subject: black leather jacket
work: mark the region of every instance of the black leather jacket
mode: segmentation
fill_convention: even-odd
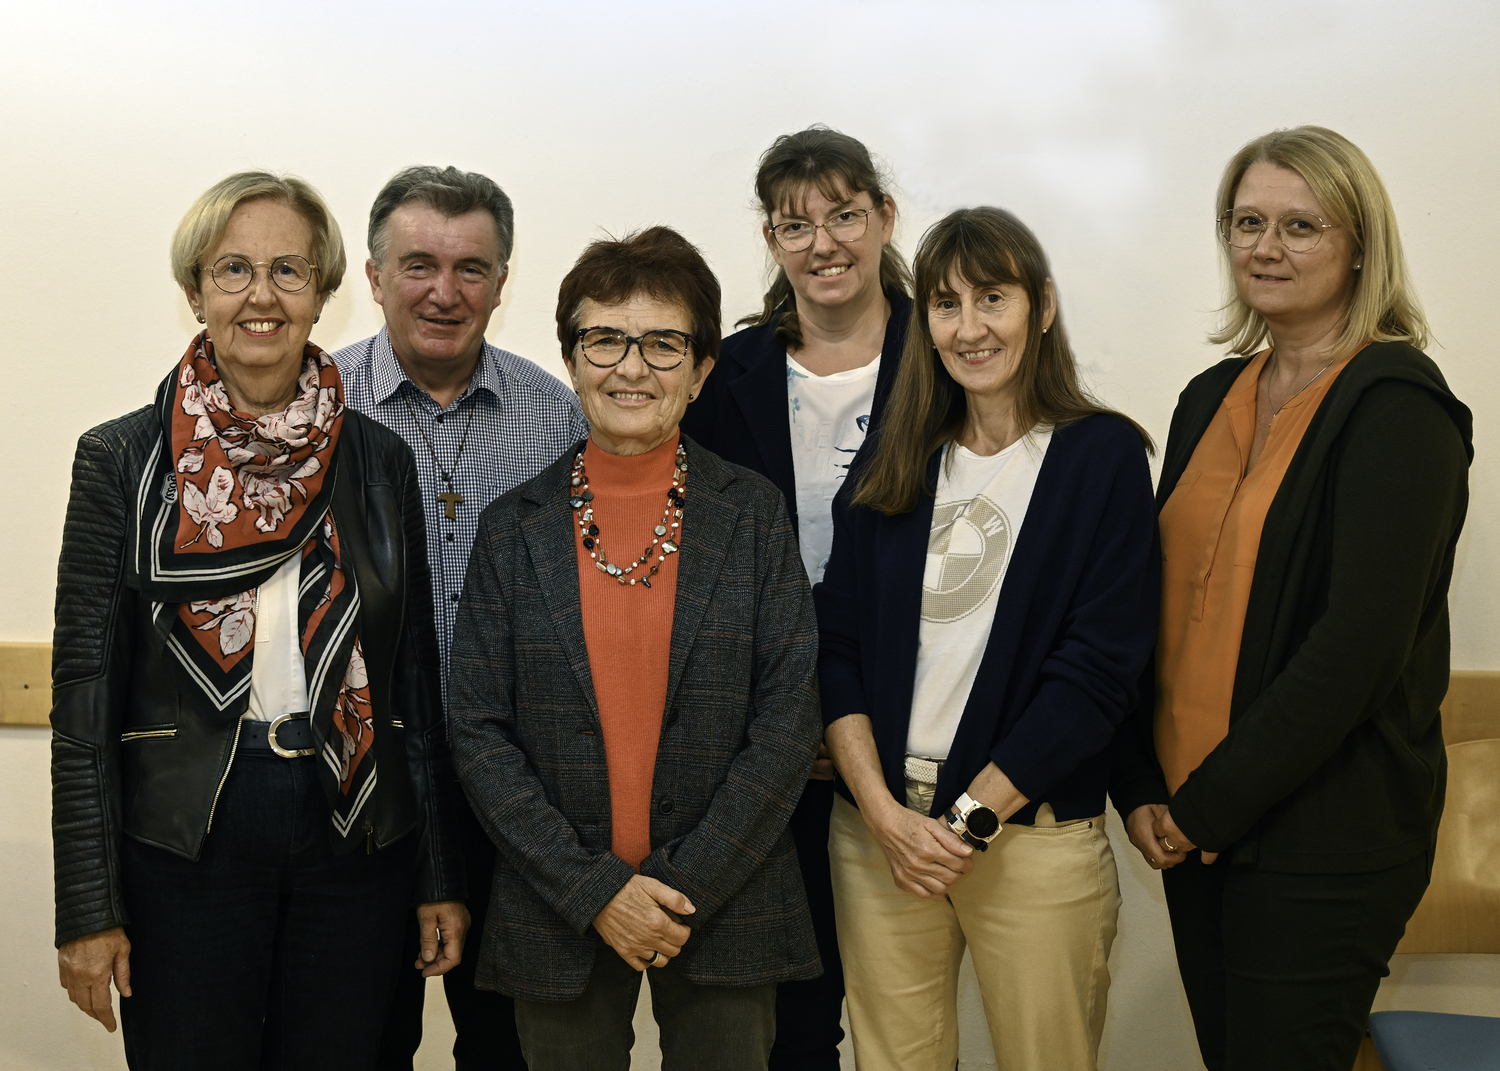
[[[212,823],[214,808],[237,747],[237,723],[209,724],[182,701],[150,621],[150,603],[126,582],[134,493],[160,431],[153,408],[146,407],[83,434],[75,458],[59,568],[53,656],[53,829],[56,896],[56,943],[128,923],[121,893],[119,847],[122,834],[196,861]],[[367,840],[378,850],[415,831],[419,839],[416,903],[463,899],[465,891],[454,818],[459,800],[446,742],[423,518],[412,453],[397,435],[350,409],[343,416],[331,509],[360,586],[359,628],[370,676],[379,780],[368,810]]]

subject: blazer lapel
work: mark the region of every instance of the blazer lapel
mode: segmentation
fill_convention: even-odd
[[[738,519],[739,506],[722,494],[722,489],[736,477],[715,455],[686,439],[690,471],[682,527],[682,546],[679,560],[664,717],[671,708],[678,685],[723,567]]]
[[[572,459],[578,450],[575,445],[551,469],[551,479],[537,481],[536,493],[527,497],[537,507],[520,521],[521,534],[530,554],[535,580],[552,619],[552,625],[597,727],[599,713],[584,636],[578,580],[577,551],[574,541],[574,517],[567,501],[568,482]]]

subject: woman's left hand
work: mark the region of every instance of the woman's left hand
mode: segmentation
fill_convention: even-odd
[[[1172,819],[1169,810],[1164,810],[1154,823],[1152,832],[1159,840],[1166,851],[1185,853],[1195,850],[1196,846],[1186,837]],[[1203,851],[1200,856],[1204,865],[1211,865],[1218,857],[1219,853]]]
[[[464,904],[458,901],[424,903],[417,908],[419,928],[420,949],[419,958],[413,966],[422,971],[423,977],[432,977],[444,974],[460,963],[462,950],[471,920],[470,914]]]

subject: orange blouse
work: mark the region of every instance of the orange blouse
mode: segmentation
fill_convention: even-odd
[[[1154,726],[1155,743],[1169,791],[1174,793],[1226,735],[1243,628],[1265,516],[1314,413],[1349,358],[1340,360],[1284,405],[1272,422],[1267,442],[1253,470],[1245,472],[1255,432],[1257,383],[1269,356],[1267,349],[1250,361],[1227,393],[1159,516],[1163,559],[1161,620],[1156,660],[1158,694]]]
[[[637,869],[651,850],[650,825],[654,770],[665,705],[674,614],[678,554],[667,554],[649,588],[621,584],[601,571],[575,532],[583,630],[603,734],[611,801],[612,853]],[[584,461],[599,536],[611,562],[625,566],[636,560],[653,538],[653,530],[662,520],[680,438],[675,434],[667,443],[645,454],[627,457],[606,453],[588,441]],[[632,577],[649,575],[649,564],[630,573]],[[665,539],[675,540],[681,529],[670,529]]]

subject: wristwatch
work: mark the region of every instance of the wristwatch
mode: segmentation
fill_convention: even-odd
[[[991,808],[973,799],[965,792],[958,799],[945,817],[951,829],[974,848],[984,852],[1002,829],[997,813]]]

